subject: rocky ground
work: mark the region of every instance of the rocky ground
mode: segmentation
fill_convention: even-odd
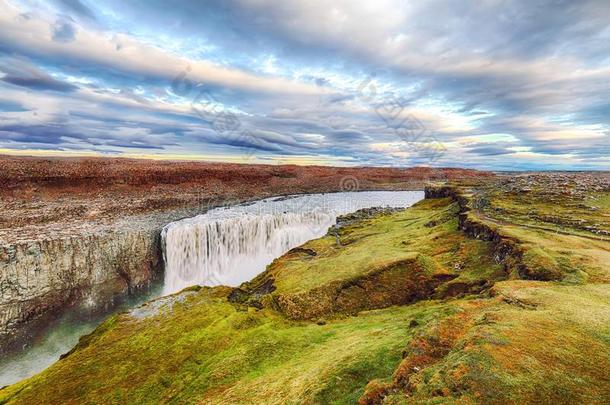
[[[488,179],[469,179],[427,187],[425,200],[406,210],[385,212],[372,210],[345,217],[326,237],[309,242],[274,261],[260,276],[238,288],[192,288],[126,313],[113,316],[52,367],[30,379],[0,390],[0,403],[259,403],[321,403],[401,404],[416,403],[580,403],[603,404],[610,402],[610,241],[606,234],[610,212],[610,186],[607,173],[521,174]]]
[[[7,243],[49,237],[70,236],[105,228],[128,217],[128,222],[158,215],[163,219],[164,214],[184,211],[184,215],[228,202],[254,199],[275,195],[348,190],[394,189],[401,190],[421,190],[425,182],[432,180],[448,180],[465,177],[487,177],[492,174],[461,169],[398,168],[348,168],[254,165],[98,158],[29,158],[0,156],[0,242]]]
[[[610,237],[610,216],[599,212],[606,203],[607,194],[610,189],[610,173],[606,172],[596,173],[534,173],[502,177],[500,182],[493,182],[493,187],[482,188],[481,192],[485,194],[478,202],[480,208],[490,217],[494,217],[499,220],[508,217],[514,222],[527,226],[545,227],[560,232],[574,232],[584,235],[591,234]],[[527,195],[528,206],[518,205],[519,199],[524,199],[523,195]]]

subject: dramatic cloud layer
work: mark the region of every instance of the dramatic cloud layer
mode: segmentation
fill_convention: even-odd
[[[0,0],[0,152],[96,153],[264,162],[284,162],[356,165],[414,165],[463,166],[498,169],[602,169],[610,167],[610,3],[603,0],[478,1],[454,0],[409,1],[396,0],[356,1],[351,0],[321,1],[222,0],[212,1],[109,0],[101,3],[87,0],[22,1]]]

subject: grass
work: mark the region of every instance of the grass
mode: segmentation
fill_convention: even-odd
[[[129,314],[112,317],[82,341],[69,355],[38,375],[0,391],[0,403],[211,403],[215,404],[358,403],[609,403],[610,393],[610,243],[585,236],[580,229],[568,234],[527,226],[516,212],[525,210],[530,200],[543,207],[540,189],[525,196],[511,196],[502,209],[496,211],[497,195],[481,210],[470,211],[469,218],[516,242],[521,256],[508,258],[529,267],[536,280],[522,280],[517,273],[507,273],[493,243],[468,236],[459,229],[459,205],[451,199],[428,199],[403,212],[369,218],[341,227],[337,237],[329,236],[306,243],[301,251],[289,253],[274,261],[263,274],[240,288],[237,300],[227,299],[237,291],[226,287],[193,288]],[[595,194],[593,198],[603,214],[608,198]]]
[[[363,388],[370,379],[389,376],[400,360],[402,349],[415,329],[408,327],[413,318],[423,323],[451,314],[452,305],[431,302],[405,307],[396,307],[362,313],[358,316],[329,322],[323,325],[307,322],[291,322],[271,311],[238,311],[216,292],[205,289],[189,297],[181,304],[175,304],[171,313],[163,313],[137,321],[127,314],[112,318],[96,332],[95,338],[41,374],[25,382],[1,391],[0,398],[18,403],[197,403],[283,403],[307,400],[322,403],[353,403],[361,394]]]
[[[477,319],[458,344],[459,350],[454,350],[442,361],[427,370],[427,378],[415,387],[413,399],[431,398],[441,393],[476,402],[493,403],[605,403],[610,396],[610,378],[607,373],[610,362],[610,349],[607,338],[610,327],[610,289],[605,285],[567,286],[538,282],[508,281],[498,283],[494,288],[500,299],[491,301],[485,305],[470,311]]]
[[[457,278],[454,282],[472,282],[478,280],[499,279],[504,276],[501,266],[490,260],[489,246],[484,242],[469,238],[458,232],[457,205],[446,199],[441,200],[425,200],[408,209],[394,214],[375,217],[341,228],[339,234],[340,246],[334,236],[327,236],[307,243],[301,247],[315,251],[318,255],[304,259],[302,255],[286,255],[274,261],[262,277],[273,277],[279,294],[303,293],[339,280],[353,279],[398,261],[418,258],[423,267],[430,273],[454,274]]]

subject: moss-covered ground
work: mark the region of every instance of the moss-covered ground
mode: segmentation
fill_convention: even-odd
[[[595,201],[595,209],[574,210],[560,232],[550,226],[554,221],[537,221],[524,207],[534,203],[558,217],[561,211],[544,205],[543,189],[511,194],[504,200],[496,187],[486,184],[475,190],[456,185],[454,198],[427,199],[404,211],[374,216],[343,224],[323,238],[309,242],[272,262],[265,273],[238,288],[193,288],[107,320],[65,357],[43,372],[18,384],[0,390],[0,403],[254,403],[258,404],[311,403],[610,403],[610,244],[599,231],[604,229],[609,200],[604,191],[587,194],[587,201]],[[464,224],[464,218],[476,222],[477,233]],[[592,224],[590,229],[577,224],[579,218]],[[460,204],[456,195],[467,196]]]

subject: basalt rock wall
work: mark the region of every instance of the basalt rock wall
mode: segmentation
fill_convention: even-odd
[[[116,297],[136,292],[145,288],[162,274],[162,259],[160,255],[160,229],[154,229],[119,232],[106,232],[99,234],[51,240],[28,241],[0,247],[0,342],[5,342],[0,347],[8,347],[8,342],[18,337],[21,326],[38,318],[76,303],[92,308],[107,305]]]

